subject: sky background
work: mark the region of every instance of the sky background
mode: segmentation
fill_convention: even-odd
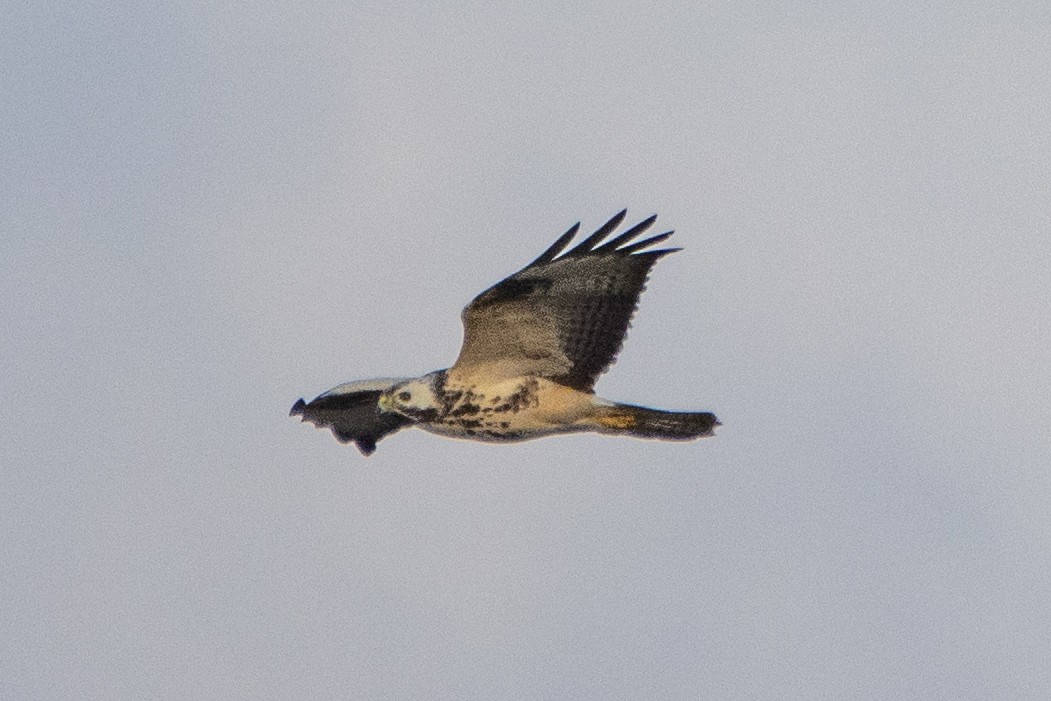
[[[907,2],[514,3],[30,3],[6,9],[0,28],[0,450],[0,698],[9,699],[644,699],[1044,699],[1051,684],[1051,4]],[[724,424],[714,439],[678,445],[579,435],[501,447],[406,431],[384,441],[371,459],[286,415],[293,402],[352,379],[424,373],[451,364],[460,345],[459,309],[478,292],[528,262],[578,219],[590,231],[625,206],[633,223],[655,212],[685,250],[659,263],[619,361],[597,387],[604,397],[673,409],[715,410]]]

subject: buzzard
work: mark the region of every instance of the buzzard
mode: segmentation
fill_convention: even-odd
[[[655,215],[610,238],[626,217],[625,209],[567,252],[580,226],[578,222],[529,265],[478,295],[462,312],[464,336],[460,355],[451,367],[416,378],[385,378],[341,384],[310,401],[298,400],[289,413],[322,428],[330,428],[340,442],[354,442],[362,453],[370,456],[379,440],[405,427],[415,426],[443,436],[494,442],[521,441],[555,434],[585,432],[670,440],[689,440],[710,436],[719,423],[713,413],[664,411],[597,398],[592,389],[597,379],[616,359],[651,268],[660,258],[681,248],[651,248],[671,236],[671,231],[636,241],[657,220]]]

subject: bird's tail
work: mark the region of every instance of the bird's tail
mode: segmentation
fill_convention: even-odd
[[[690,440],[714,435],[714,429],[721,424],[711,412],[674,412],[658,410],[634,405],[614,403],[603,408],[595,419],[599,432],[643,438],[671,440]]]

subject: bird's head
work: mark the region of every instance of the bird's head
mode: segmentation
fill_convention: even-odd
[[[438,397],[440,393],[440,386],[444,380],[444,372],[440,371],[422,377],[409,380],[393,385],[380,396],[378,403],[381,410],[389,412],[395,412],[419,421],[426,421],[431,420],[437,416],[441,407]]]

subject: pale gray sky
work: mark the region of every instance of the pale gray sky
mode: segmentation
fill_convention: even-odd
[[[40,3],[6,11],[1,27],[0,378],[0,697],[15,699],[321,699],[1047,698],[1051,685],[1051,259],[1051,11],[1046,3],[605,3],[363,3],[259,3],[212,10],[197,3],[99,5]],[[462,443],[410,430],[384,441],[371,459],[286,416],[293,401],[355,378],[418,374],[450,364],[460,344],[459,309],[476,293],[533,258],[575,220],[593,228],[624,206],[636,220],[655,212],[685,250],[658,265],[618,365],[598,385],[603,396],[674,409],[713,409],[725,424],[715,439],[681,446],[579,435],[510,446]]]

